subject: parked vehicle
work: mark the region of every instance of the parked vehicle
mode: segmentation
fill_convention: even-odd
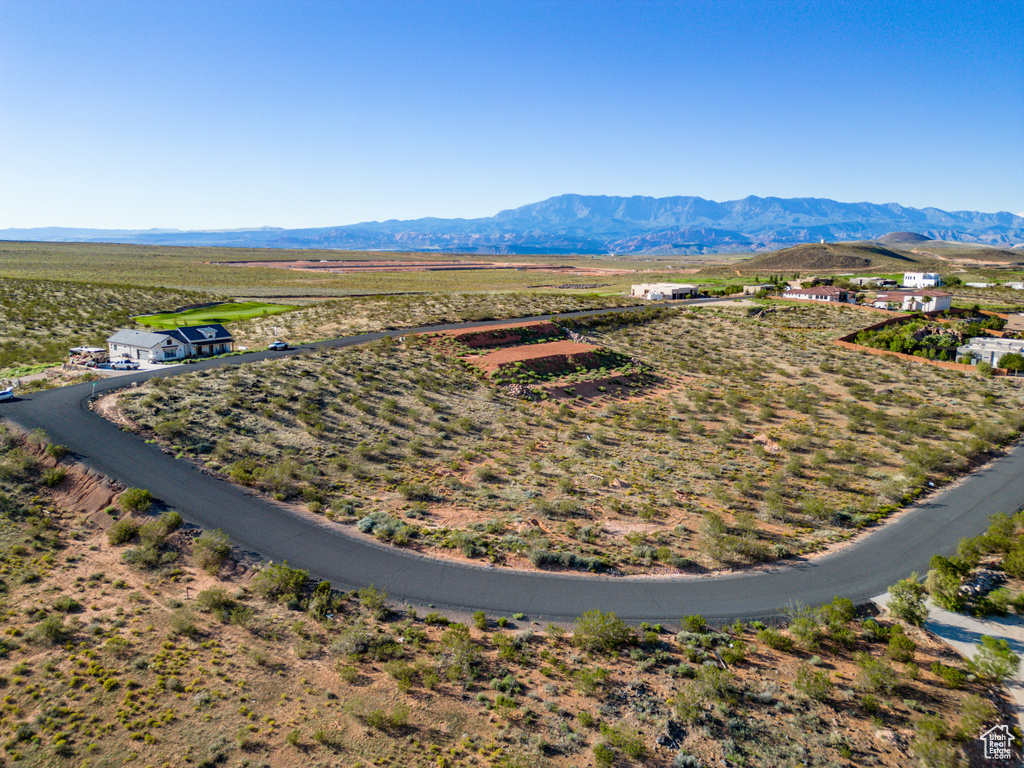
[[[139,367],[139,362],[134,360],[123,359],[113,361],[110,365],[110,368],[114,370],[137,370]]]
[[[0,391],[0,401],[7,400],[12,400],[16,398],[13,392],[13,387],[11,387]]]
[[[282,350],[286,350],[290,347],[287,342],[278,340],[276,340],[268,346],[268,350],[273,350],[278,351]]]

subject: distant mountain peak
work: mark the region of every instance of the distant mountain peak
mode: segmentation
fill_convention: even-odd
[[[775,250],[804,243],[847,241],[920,242],[932,239],[1015,247],[1024,244],[1024,215],[908,208],[896,203],[844,203],[825,198],[789,198],[748,196],[739,200],[720,202],[693,196],[652,197],[564,194],[478,219],[424,218],[412,221],[389,220],[330,227],[286,230],[273,227],[183,232],[175,230],[124,231],[50,228],[0,231],[0,239],[112,242],[164,245],[221,246],[371,250],[414,250],[492,254],[543,253],[642,253],[673,254]],[[888,237],[913,237],[919,240],[883,240]]]

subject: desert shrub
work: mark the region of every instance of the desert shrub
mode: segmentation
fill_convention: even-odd
[[[919,576],[915,573],[909,577],[890,586],[888,590],[890,596],[888,607],[891,614],[897,618],[917,626],[922,626],[927,616],[927,609],[925,605],[926,588],[920,582]]]
[[[1000,683],[1008,677],[1016,673],[1020,666],[1020,658],[1014,653],[1006,639],[999,639],[983,635],[974,657],[968,663],[969,668],[976,674],[995,683]]]
[[[683,618],[681,625],[683,630],[692,633],[701,633],[706,631],[707,627],[706,621],[703,616],[696,615],[691,615]]]
[[[897,679],[895,671],[886,661],[873,657],[866,653],[860,653],[855,656],[858,664],[858,681],[861,687],[868,691],[879,693],[891,694],[897,686]]]
[[[143,568],[152,570],[164,565],[168,565],[177,559],[179,553],[175,549],[151,543],[145,543],[139,546],[131,548],[122,555],[122,561]]]
[[[941,565],[940,567],[929,569],[925,582],[925,586],[932,599],[941,607],[947,610],[955,612],[961,610],[964,605],[964,597],[960,594],[961,576],[951,568]]]
[[[54,600],[53,605],[54,609],[63,613],[74,613],[79,612],[82,608],[81,604],[71,596],[67,595],[62,595]]]
[[[186,608],[179,608],[171,614],[170,621],[170,630],[172,635],[189,636],[195,636],[198,632],[198,628],[195,623],[194,615],[190,609]]]
[[[139,531],[139,523],[133,519],[129,518],[123,518],[115,523],[107,532],[109,542],[113,545],[118,545],[127,543],[135,538]]]
[[[576,671],[573,675],[573,679],[578,689],[586,695],[593,695],[602,690],[607,682],[609,675],[607,669],[600,667],[589,667]]]
[[[794,682],[794,687],[799,691],[810,698],[818,700],[826,700],[831,693],[833,685],[828,672],[807,666],[802,666],[798,669]]]
[[[217,619],[225,623],[229,621],[232,610],[236,604],[224,588],[213,587],[199,593],[196,599],[196,606],[200,611],[213,613]]]
[[[915,723],[915,736],[911,744],[911,751],[918,757],[925,768],[959,768],[965,764],[962,752],[957,745],[947,740],[948,730],[945,722],[937,717],[926,715]]]
[[[148,490],[136,488],[128,488],[118,498],[117,503],[120,509],[124,512],[128,513],[143,512],[148,511],[152,504],[153,499],[152,495]]]
[[[139,528],[139,535],[144,544],[155,546],[162,544],[168,535],[178,529],[184,523],[178,512],[172,510],[164,513],[157,519],[148,521]]]
[[[598,610],[593,610],[587,612],[577,619],[573,635],[573,642],[580,647],[593,652],[603,653],[614,651],[630,643],[634,638],[632,630],[612,612],[604,613]]]
[[[456,623],[450,625],[442,635],[439,643],[440,665],[446,672],[449,679],[453,681],[459,680],[470,681],[475,678],[482,658],[480,650],[472,640],[468,625]]]
[[[267,566],[258,572],[252,582],[252,590],[266,599],[274,599],[280,602],[286,602],[300,595],[308,579],[308,571],[288,567],[286,563],[275,563]]]
[[[907,663],[913,661],[916,649],[916,645],[913,640],[904,634],[895,634],[890,639],[887,650],[888,656],[895,661]]]
[[[791,638],[770,627],[759,631],[756,636],[758,641],[777,651],[791,652],[793,647],[793,642]]]
[[[216,572],[230,552],[230,540],[226,533],[218,529],[205,531],[193,542],[193,556],[197,565],[207,572],[212,574]]]
[[[959,689],[963,688],[966,682],[966,675],[962,670],[952,667],[944,665],[939,662],[933,662],[931,666],[931,671],[942,679],[945,685],[952,689]]]
[[[995,720],[999,713],[993,704],[986,699],[974,694],[968,694],[962,701],[960,707],[961,722],[954,735],[958,740],[966,741],[970,739],[977,738],[987,725]]]
[[[62,644],[68,640],[71,636],[71,629],[65,625],[63,617],[56,615],[50,615],[45,618],[37,627],[34,633],[34,638],[39,642],[50,645],[57,645]]]
[[[60,484],[67,475],[67,470],[63,467],[55,467],[44,470],[41,477],[41,481],[44,486],[52,488]]]
[[[384,620],[390,614],[390,608],[387,601],[387,595],[385,591],[371,585],[362,589],[358,593],[359,601],[362,608],[372,616],[378,620]]]
[[[607,743],[613,747],[621,750],[625,755],[634,760],[638,760],[644,757],[646,751],[641,734],[633,730],[628,730],[623,723],[615,727],[602,724],[600,730]]]
[[[67,446],[55,444],[48,444],[45,450],[46,454],[57,461],[60,461],[67,456],[70,452]]]

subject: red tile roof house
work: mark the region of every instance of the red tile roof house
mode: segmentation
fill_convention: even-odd
[[[847,290],[830,286],[818,286],[809,288],[788,289],[781,297],[785,298],[803,300],[848,303],[855,303],[855,295]]]
[[[933,312],[951,309],[952,293],[931,289],[916,289],[918,290],[904,291],[879,292],[873,302],[873,307],[899,309],[904,311],[919,312]]]

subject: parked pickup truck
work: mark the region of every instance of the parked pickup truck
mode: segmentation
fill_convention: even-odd
[[[139,362],[137,361],[126,359],[121,359],[110,362],[110,368],[114,370],[137,370],[139,367]]]

